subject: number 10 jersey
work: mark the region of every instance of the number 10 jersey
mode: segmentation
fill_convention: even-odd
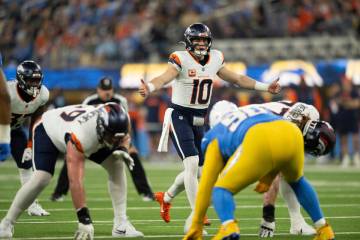
[[[179,74],[172,84],[172,103],[185,107],[199,109],[207,109],[209,105],[211,98],[213,85],[213,81],[217,76],[218,71],[224,66],[224,58],[222,52],[215,50],[211,50],[209,53],[208,59],[205,65],[201,65],[188,51],[177,51],[171,54],[168,63],[174,66],[179,72]]]

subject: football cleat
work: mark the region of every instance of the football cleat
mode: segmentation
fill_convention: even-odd
[[[217,234],[211,239],[214,240],[239,240],[240,238],[240,230],[235,220],[232,222],[228,223],[224,226],[225,225],[221,225],[221,227]]]
[[[205,216],[203,220],[203,224],[206,226],[210,226],[211,224],[211,222],[205,214]]]
[[[335,235],[330,225],[326,224],[325,225],[321,227],[316,230],[316,235],[314,239],[312,240],[335,240]]]
[[[143,202],[144,201],[145,202],[149,202],[154,201],[154,195],[152,194],[141,194]]]
[[[302,223],[298,224],[292,224],[291,223],[290,234],[295,235],[303,235],[305,236],[314,235],[316,234],[316,230],[310,225],[303,221]]]
[[[115,237],[144,237],[144,234],[141,232],[136,230],[134,226],[127,220],[125,220],[118,225],[114,225],[112,232],[112,236]]]
[[[65,197],[65,195],[54,193],[50,196],[50,200],[53,202],[63,202]]]
[[[269,222],[263,219],[262,220],[259,231],[259,237],[264,238],[272,238],[274,236],[275,228],[275,221],[273,222]]]
[[[184,234],[190,233],[188,232],[191,231],[192,221],[193,215],[193,211],[187,219],[186,219],[184,227]],[[203,229],[202,230],[202,235],[208,235],[207,231]],[[196,233],[196,230],[195,231]]]
[[[170,213],[171,203],[166,203],[164,200],[164,192],[158,192],[154,194],[154,196],[156,201],[159,202],[160,206],[160,215],[163,220],[167,223],[171,222],[170,221]]]
[[[46,216],[50,215],[50,213],[43,209],[41,205],[36,201],[35,201],[28,207],[27,211],[29,216]]]
[[[14,227],[12,223],[10,221],[3,219],[0,224],[0,239],[11,239],[13,235],[14,231]]]

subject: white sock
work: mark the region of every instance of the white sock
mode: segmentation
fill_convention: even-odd
[[[184,171],[181,171],[176,177],[174,182],[166,192],[165,191],[164,197],[164,201],[168,203],[172,201],[173,198],[185,189],[184,184]]]
[[[280,192],[288,207],[288,211],[290,216],[291,224],[296,224],[300,223],[305,222],[305,221],[301,213],[300,206],[300,205],[294,192],[289,184],[281,177],[280,180]]]
[[[110,157],[101,164],[107,170],[108,174],[108,188],[110,196],[112,200],[112,204],[114,212],[114,223],[119,224],[127,219],[126,211],[127,203],[127,182],[125,170],[124,166],[124,162],[121,160],[116,160],[112,157]]]
[[[38,170],[33,173],[33,175],[18,191],[9,209],[5,218],[9,220],[14,223],[24,210],[27,209],[30,205],[42,191],[49,183],[52,177],[50,173],[40,170]]]
[[[18,169],[19,171],[21,185],[24,185],[31,177],[33,173],[33,170],[31,168],[27,169],[20,168]]]
[[[195,205],[196,195],[198,188],[198,181],[197,177],[198,173],[198,169],[199,157],[197,156],[191,156],[184,159],[183,162],[185,168],[184,173],[184,178],[185,192],[186,190],[188,200],[193,211],[195,209]]]
[[[325,218],[322,218],[320,219],[314,223],[315,227],[318,228],[319,228],[325,225],[326,223]]]

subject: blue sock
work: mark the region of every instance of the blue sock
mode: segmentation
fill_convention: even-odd
[[[235,203],[234,204],[233,194],[229,191],[223,188],[215,187],[212,192],[212,199],[215,210],[218,216],[222,223],[226,221],[234,219]]]
[[[314,223],[320,219],[323,218],[323,214],[320,208],[320,204],[317,195],[315,191],[311,185],[305,178],[303,175],[298,181],[293,183],[289,183],[296,195],[298,200],[303,207],[310,216],[312,220]]]

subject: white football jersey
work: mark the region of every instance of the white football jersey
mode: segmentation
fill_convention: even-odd
[[[66,134],[71,134],[72,139],[76,144],[78,150],[82,151],[86,157],[88,157],[102,147],[104,146],[99,143],[96,129],[97,123],[96,123],[99,112],[99,108],[104,105],[93,106],[91,105],[71,105],[65,107],[49,110],[42,115],[42,121],[46,132],[59,151],[65,153],[66,149],[66,145],[65,138]]]
[[[203,66],[187,51],[177,51],[171,54],[169,60],[169,64],[171,64],[179,71],[179,75],[174,80],[172,86],[172,103],[185,107],[200,109],[204,109],[208,108],[211,98],[213,86],[213,81],[216,77],[218,72],[224,65],[224,58],[222,52],[215,50],[210,50],[208,62]]]
[[[254,106],[258,106],[275,114],[278,115],[284,116],[284,118],[291,120],[301,120],[302,116],[310,117],[310,120],[318,121],[320,117],[319,113],[314,106],[310,105],[300,102],[296,102],[296,103],[288,101],[281,101],[277,102],[271,102],[260,104],[253,104]]]
[[[43,85],[41,87],[40,92],[33,100],[29,102],[25,102],[21,97],[18,92],[17,83],[16,81],[8,81],[7,85],[11,100],[11,128],[14,129],[18,128],[23,125],[24,121],[36,111],[40,107],[46,104],[49,98],[49,92],[47,88]]]

